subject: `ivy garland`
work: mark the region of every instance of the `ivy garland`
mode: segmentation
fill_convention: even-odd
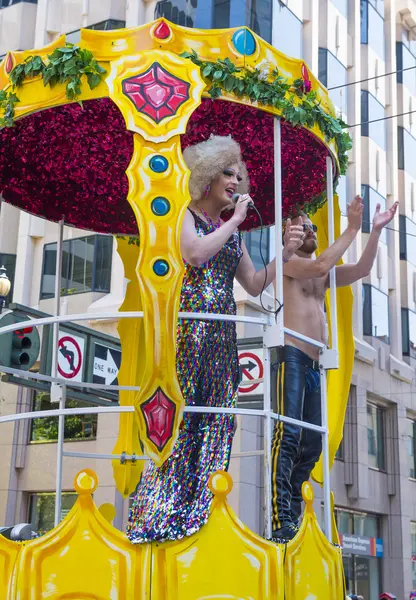
[[[106,70],[100,66],[90,51],[68,43],[64,46],[57,48],[46,59],[45,63],[40,56],[30,56],[22,63],[14,67],[10,74],[11,89],[7,91],[0,90],[0,111],[4,114],[0,119],[0,127],[13,127],[15,112],[15,105],[20,101],[15,92],[17,88],[21,87],[25,80],[41,75],[45,86],[49,85],[52,89],[56,84],[66,84],[66,97],[70,100],[76,100],[81,93],[82,75],[86,76],[89,87],[93,89],[99,85]]]
[[[316,125],[320,128],[327,142],[334,139],[337,147],[341,174],[345,174],[348,166],[348,152],[352,147],[352,139],[344,129],[348,126],[342,121],[325,112],[315,91],[309,89],[307,82],[300,78],[290,83],[288,79],[279,74],[278,69],[237,67],[229,58],[219,59],[215,62],[202,60],[194,50],[191,52],[185,52],[180,55],[190,60],[200,68],[203,77],[210,85],[208,92],[213,99],[220,97],[224,91],[233,94],[237,97],[246,97],[262,106],[271,106],[281,111],[282,117],[294,126],[299,125],[311,128]]]

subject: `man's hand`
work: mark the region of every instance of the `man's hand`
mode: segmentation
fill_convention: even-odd
[[[286,251],[285,254],[287,254],[287,258],[289,258],[302,246],[304,242],[305,234],[303,230],[303,225],[292,225],[291,219],[287,219],[286,224],[284,236],[284,247]]]
[[[358,231],[361,229],[362,221],[363,205],[362,198],[357,195],[352,202],[348,205],[347,209],[348,227],[354,231]]]
[[[380,211],[381,205],[377,204],[375,213],[373,219],[373,229],[377,231],[381,231],[386,225],[392,221],[396,213],[398,205],[398,202],[395,202],[391,208],[382,213]]]

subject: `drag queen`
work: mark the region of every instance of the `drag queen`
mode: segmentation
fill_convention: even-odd
[[[251,296],[258,296],[264,287],[265,271],[256,272],[238,228],[245,218],[250,202],[248,177],[239,146],[231,137],[211,136],[208,140],[187,148],[183,155],[191,174],[189,184],[191,203],[183,222],[181,246],[186,270],[181,291],[180,311],[236,315],[236,306],[233,294],[234,277]],[[172,454],[159,469],[151,462],[139,484],[130,513],[127,533],[130,540],[135,543],[181,539],[194,533],[207,522],[212,495],[208,488],[208,479],[213,472],[228,469],[234,430],[234,419],[232,415],[210,414],[185,414]],[[236,404],[239,375],[235,322],[222,321],[181,320],[177,326],[177,374],[186,405],[233,408]],[[283,257],[286,262],[302,243],[302,228],[289,225],[286,230]],[[273,261],[267,265],[266,288],[274,278],[275,267]],[[221,212],[234,207],[233,216],[225,223],[221,218]],[[242,194],[234,206],[232,196],[237,192]]]

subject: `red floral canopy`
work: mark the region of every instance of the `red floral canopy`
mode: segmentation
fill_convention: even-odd
[[[132,209],[127,201],[128,182],[125,173],[133,152],[133,134],[125,129],[125,123],[119,110],[109,98],[83,102],[83,107],[76,103],[42,111],[18,120],[13,128],[0,130],[0,191],[7,202],[23,210],[52,221],[64,220],[66,224],[100,233],[137,234],[137,227]],[[240,143],[249,174],[251,185],[251,193],[262,216],[264,225],[274,224],[274,184],[273,117],[257,109],[226,101],[205,99],[191,117],[186,134],[182,138],[183,147],[207,139],[211,133],[231,136]],[[295,206],[302,207],[325,190],[327,149],[307,130],[282,122],[282,163],[283,217],[288,216]],[[244,231],[260,226],[259,218],[253,211],[242,225]]]

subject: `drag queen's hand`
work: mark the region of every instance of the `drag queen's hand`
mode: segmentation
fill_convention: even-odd
[[[242,194],[238,199],[235,205],[234,215],[233,216],[238,225],[244,221],[246,217],[247,212],[250,202],[254,204],[252,199],[249,194]]]

